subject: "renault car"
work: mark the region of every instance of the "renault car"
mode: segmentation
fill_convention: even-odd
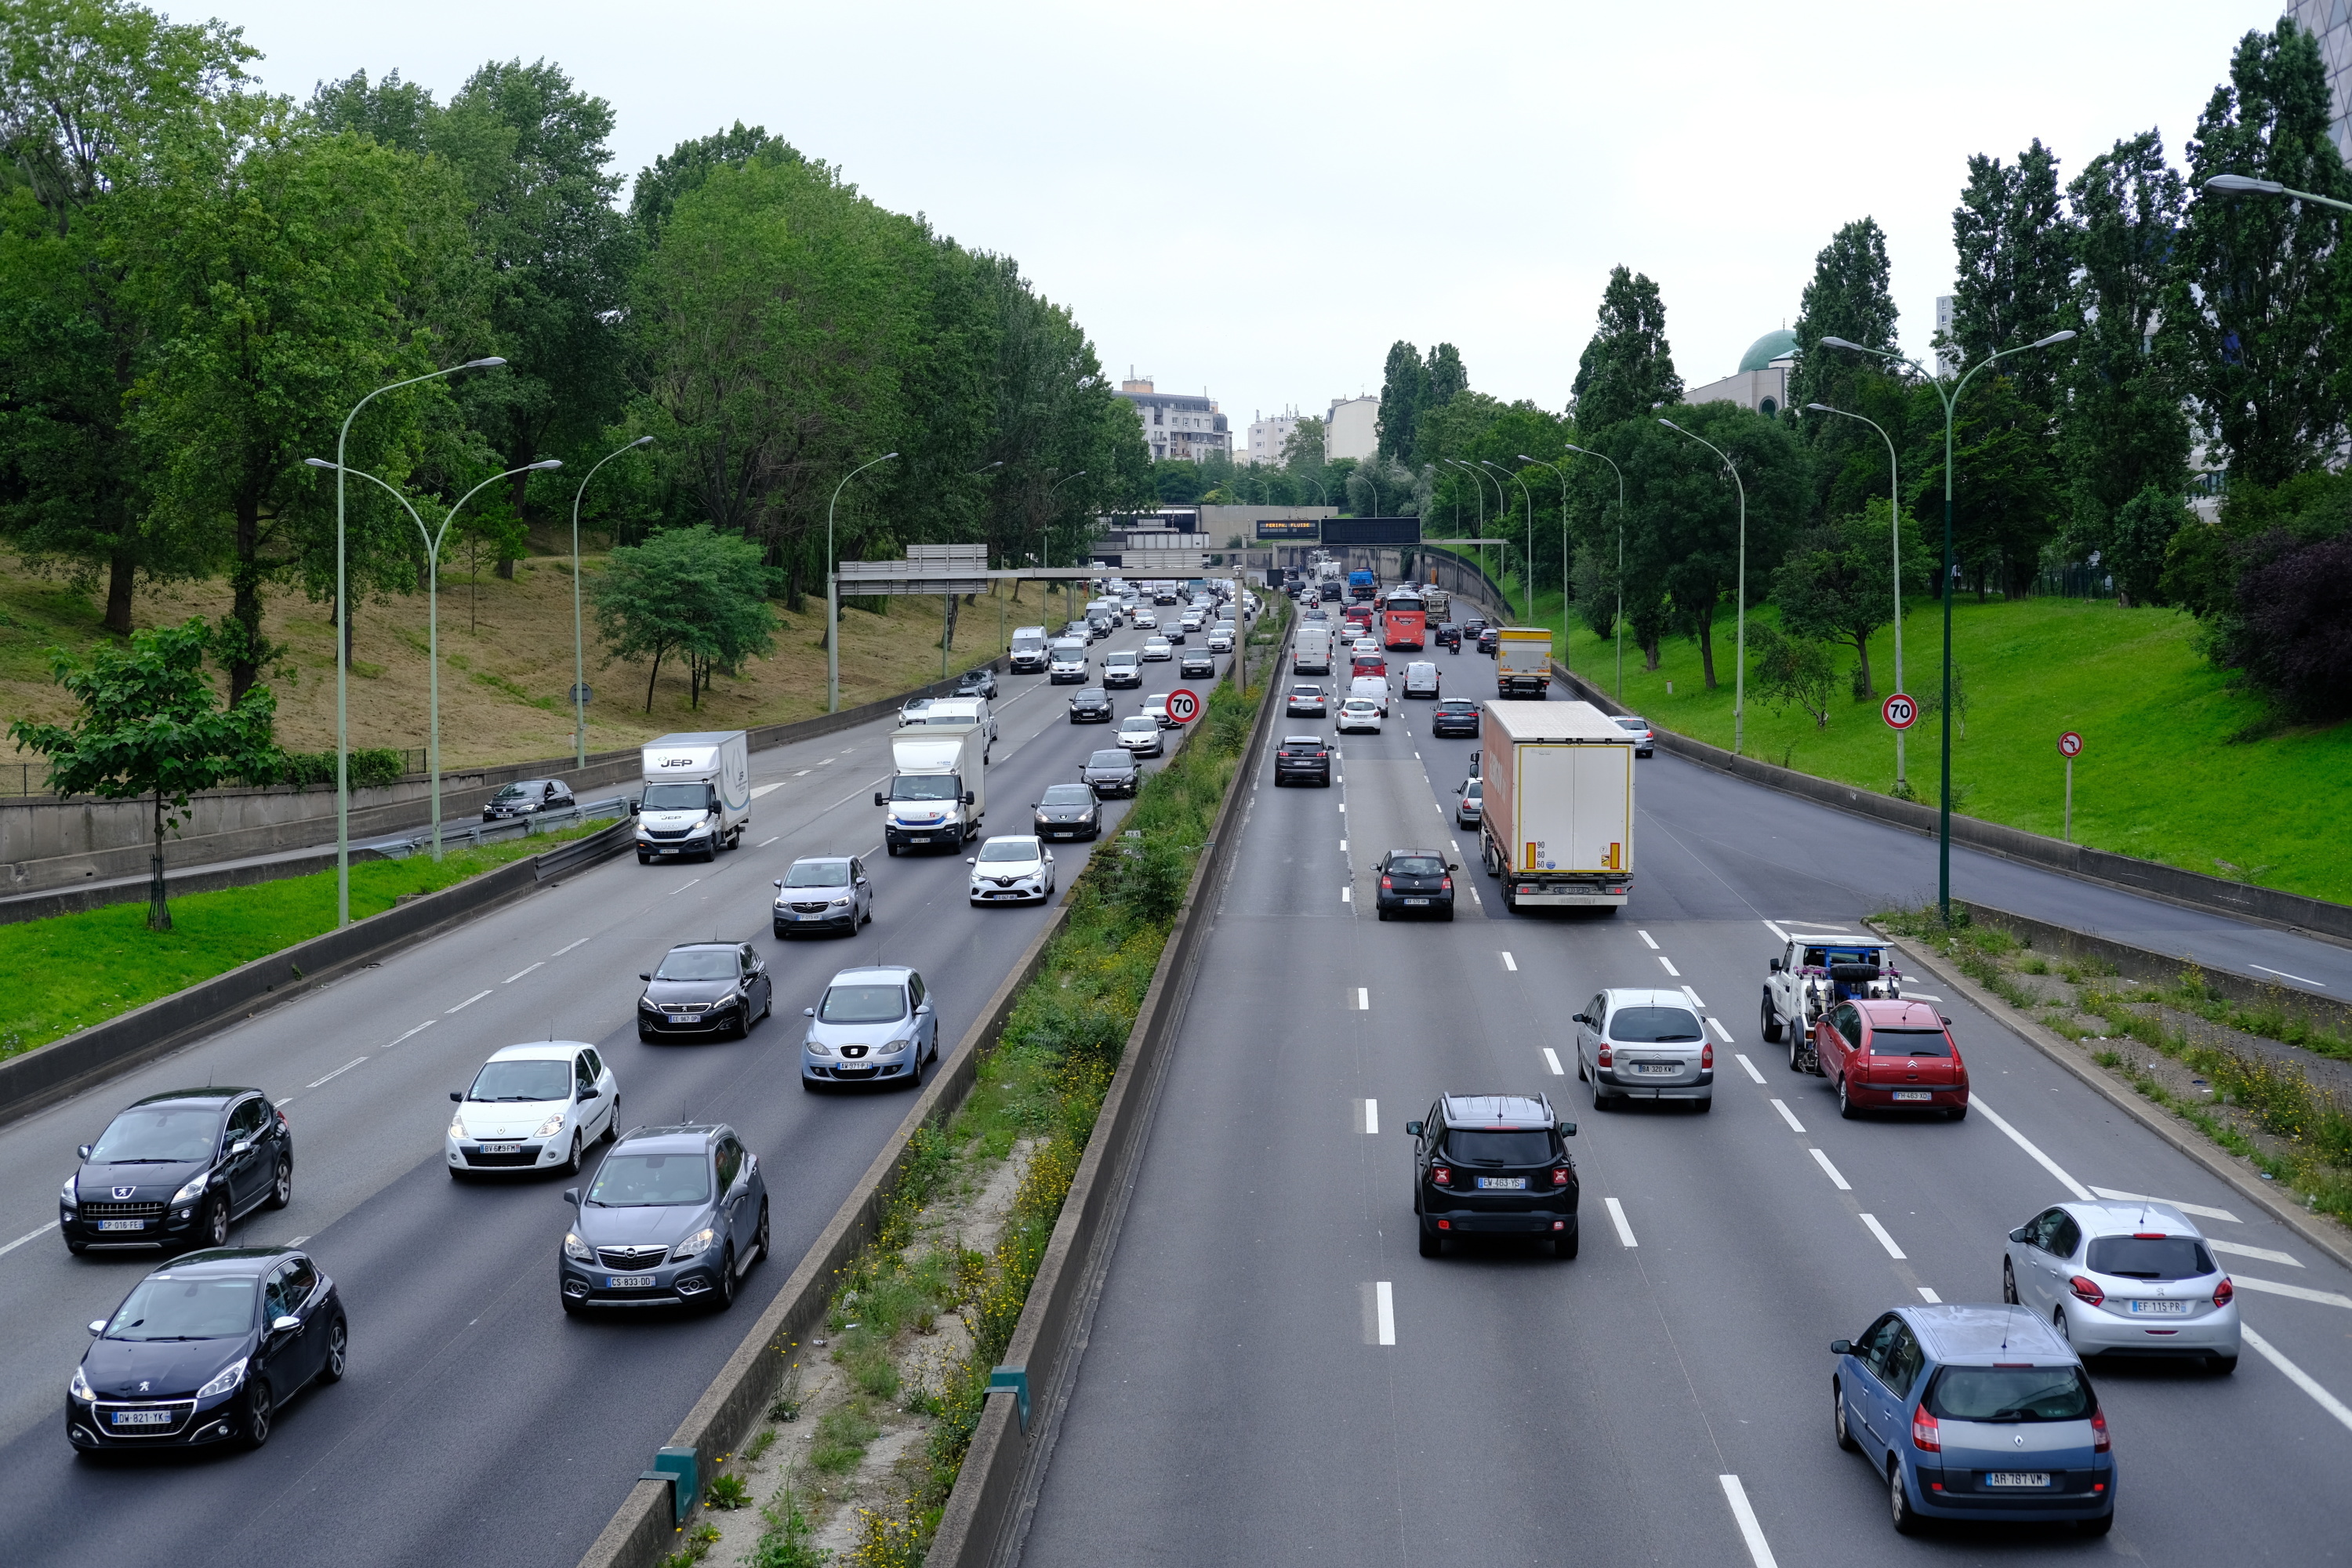
[[[570,1175],[579,1172],[583,1147],[614,1133],[619,1101],[616,1079],[595,1048],[583,1042],[551,1040],[507,1047],[490,1055],[466,1090],[452,1090],[449,1097],[457,1106],[445,1137],[445,1163],[453,1181],[491,1171],[554,1170]]]
[[[968,898],[972,905],[1003,902],[1048,901],[1055,889],[1054,857],[1034,836],[998,836],[984,840],[976,855],[966,858],[971,868]]]

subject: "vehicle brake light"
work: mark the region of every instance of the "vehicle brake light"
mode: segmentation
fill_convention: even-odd
[[[1570,1172],[1566,1166],[1554,1168],[1552,1174],[1552,1179],[1554,1186],[1565,1186],[1569,1181]]]
[[[1441,890],[1449,892],[1453,890],[1453,883],[1450,876],[1441,879]]]
[[[2090,1305],[2098,1306],[2104,1302],[2104,1293],[2097,1285],[2084,1276],[2076,1275],[2069,1280],[2069,1289],[2074,1296]]]
[[[2091,1420],[2094,1435],[2094,1452],[2104,1453],[2111,1451],[2110,1435],[2102,1408],[2095,1406]]]
[[[1700,1067],[1704,1069],[1711,1069],[1714,1065],[1714,1057],[1711,1043],[1703,1046],[1700,1060]]]
[[[1941,1452],[1939,1421],[1923,1405],[1915,1411],[1912,1426],[1912,1438],[1915,1447],[1928,1452]]]
[[[2134,1233],[2134,1239],[2167,1239],[2166,1236],[2162,1233]]]
[[[1611,1046],[1604,1044],[1600,1047],[1597,1056],[1597,1064],[1601,1067],[1613,1067],[1613,1050]]]
[[[1451,1184],[1451,1169],[1441,1166],[1433,1166],[1432,1170],[1432,1180],[1438,1184]]]
[[[1388,876],[1384,875],[1381,879],[1381,886],[1385,890],[1392,890],[1392,879]]]
[[[2216,1286],[2212,1298],[2213,1305],[2218,1308],[2229,1304],[2234,1298],[2234,1289],[2231,1280],[2225,1276]]]

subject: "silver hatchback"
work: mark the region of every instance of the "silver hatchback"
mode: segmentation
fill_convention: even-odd
[[[1590,1085],[1593,1108],[1600,1110],[1620,1105],[1626,1098],[1688,1101],[1700,1113],[1711,1110],[1715,1055],[1704,1025],[1689,998],[1678,990],[1612,988],[1596,994],[1572,1019],[1576,1026],[1577,1077]]]
[[[883,1081],[919,1086],[926,1065],[937,1062],[939,1052],[937,1014],[920,973],[904,965],[846,969],[835,975],[817,1005],[803,1010],[808,1022],[800,1075],[804,1089],[814,1092],[835,1084]]]

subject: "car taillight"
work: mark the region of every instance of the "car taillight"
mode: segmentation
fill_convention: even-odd
[[[2084,1276],[2076,1275],[2069,1280],[2069,1289],[2078,1299],[2093,1306],[2102,1305],[2104,1300],[2104,1292],[2097,1285]]]
[[[1450,1168],[1435,1165],[1432,1170],[1432,1180],[1438,1184],[1450,1184],[1451,1179]]]
[[[1384,890],[1392,890],[1392,879],[1388,876],[1384,874],[1380,884]]]
[[[2226,1275],[2216,1286],[2212,1298],[2213,1305],[2218,1308],[2229,1304],[2234,1298],[2234,1287]]]
[[[1927,1452],[1941,1452],[1939,1421],[1924,1405],[1915,1411],[1912,1426],[1912,1438],[1915,1447]]]
[[[1552,1182],[1555,1186],[1563,1186],[1567,1184],[1570,1174],[1570,1171],[1566,1166],[1555,1167],[1552,1173]]]
[[[2110,1433],[2102,1408],[2095,1406],[2091,1420],[2094,1436],[2094,1452],[2105,1453],[2111,1451]]]
[[[1613,1063],[1613,1050],[1611,1046],[1604,1044],[1598,1050],[1597,1064],[1601,1067],[1612,1067]]]
[[[1704,1069],[1711,1069],[1714,1065],[1714,1057],[1711,1044],[1703,1045],[1699,1066]]]
[[[1441,890],[1449,892],[1453,890],[1453,883],[1450,876],[1441,879]]]

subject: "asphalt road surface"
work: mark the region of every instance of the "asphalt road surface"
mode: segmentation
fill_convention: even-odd
[[[1857,1564],[2132,1557],[2153,1563],[2341,1560],[2352,1436],[2352,1277],[1955,994],[1940,996],[1970,1067],[1977,1109],[1963,1123],[1839,1119],[1825,1080],[1795,1074],[1754,1032],[1772,923],[1841,925],[1933,885],[1933,844],[1660,756],[1642,763],[1637,892],[1618,914],[1507,915],[1449,809],[1474,742],[1432,740],[1415,703],[1382,736],[1349,736],[1334,789],[1278,789],[1261,773],[1024,1552],[1029,1568],[1152,1564]],[[1831,1436],[1828,1344],[1904,1301],[1998,1301],[2003,1234],[2052,1202],[2100,1192],[2189,1203],[2237,1281],[2249,1344],[2233,1377],[2183,1367],[2094,1367],[2119,1460],[2118,1523],[2103,1542],[2049,1528],[1969,1525],[1911,1540],[1893,1533],[1882,1482]],[[1405,1124],[1443,1092],[1544,1091],[1580,1129],[1582,1256],[1565,1263],[1498,1241],[1432,1260],[1417,1257]],[[1573,1075],[1569,1015],[1602,985],[1686,986],[1717,1029],[1716,1110],[1594,1111]],[[2109,930],[2178,926],[2182,911],[1974,856],[1957,864],[1958,891],[2031,912],[2098,906]],[[1458,846],[1460,910],[1454,923],[1377,923],[1370,868],[1387,847]],[[2280,933],[2238,927],[2231,940],[2278,944]]]
[[[888,721],[752,755],[753,821],[743,847],[706,865],[614,860],[0,1131],[0,1534],[11,1561],[47,1563],[429,1565],[480,1561],[509,1568],[569,1568],[588,1545],[904,1116],[903,1092],[809,1096],[796,1085],[801,1016],[839,967],[877,962],[913,963],[929,981],[950,1050],[1046,917],[1042,908],[969,908],[961,853],[886,857],[872,794],[888,770]],[[87,1342],[84,1322],[109,1315],[155,1256],[69,1257],[54,1231],[57,1188],[116,1110],[145,1094],[205,1082],[256,1085],[287,1106],[298,1162],[292,1205],[241,1221],[231,1243],[302,1241],[341,1287],[352,1323],[351,1375],[290,1404],[266,1450],[78,1461],[63,1432],[64,1387]],[[456,1184],[444,1172],[447,1099],[498,1047],[550,1037],[594,1042],[618,1076],[623,1126],[690,1118],[730,1121],[764,1163],[772,1211],[773,1257],[752,1270],[731,1313],[566,1320],[557,1302],[556,1250],[570,1216],[557,1176]],[[640,1044],[633,1027],[638,978],[674,942],[755,938],[776,979],[774,1015],[738,1043]],[[987,829],[1025,834],[1038,793],[1110,740],[1110,726],[1068,724],[1063,688],[1018,675],[1003,679]],[[799,855],[870,851],[876,919],[856,938],[778,942],[770,932],[771,882]],[[1153,664],[1141,691],[1114,693],[1121,716],[1179,684],[1173,663]],[[1055,844],[1059,886],[1068,888],[1093,846]],[[1094,650],[1131,647],[1141,637],[1130,628]]]

